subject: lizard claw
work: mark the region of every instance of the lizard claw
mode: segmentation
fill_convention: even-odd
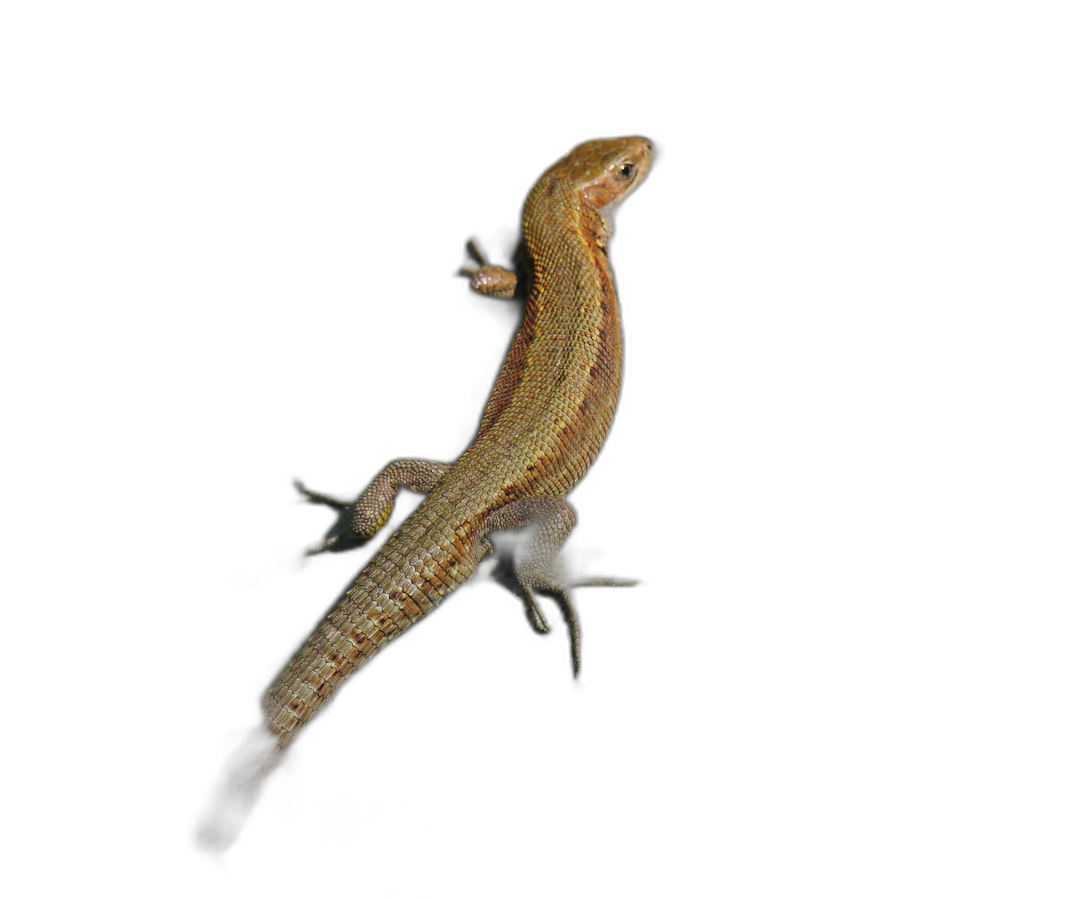
[[[526,618],[533,630],[540,635],[547,635],[550,631],[550,627],[531,589],[518,584],[518,588],[513,590],[521,599],[525,607]]]
[[[603,577],[593,577],[573,581],[570,586],[574,588],[581,587],[628,587],[638,585],[640,581],[634,579]]]
[[[498,583],[518,597],[524,603],[526,618],[533,630],[538,634],[545,635],[550,632],[550,628],[536,600],[532,590],[520,581],[513,568],[513,563],[510,557],[504,555],[500,556],[491,577]]]
[[[558,604],[568,628],[570,641],[572,669],[573,675],[576,679],[580,673],[581,661],[581,649],[580,645],[581,637],[579,620],[569,592],[552,589],[546,591]]]
[[[293,482],[296,489],[312,504],[322,504],[333,508],[339,511],[343,511],[348,507],[348,503],[310,490],[305,487],[298,478]]]
[[[466,250],[468,255],[481,267],[486,266],[490,264],[486,255],[475,238],[470,238],[466,244]]]

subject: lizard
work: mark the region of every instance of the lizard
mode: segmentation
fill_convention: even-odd
[[[528,194],[524,206],[518,272],[490,264],[474,240],[466,248],[478,267],[461,269],[474,291],[498,299],[525,298],[524,317],[495,383],[473,442],[453,464],[412,458],[387,463],[354,502],[344,502],[295,484],[309,501],[331,507],[340,515],[323,542],[308,554],[343,551],[366,543],[385,525],[402,487],[427,496],[381,547],[271,685],[263,697],[264,727],[270,749],[244,783],[251,793],[296,736],[350,675],[386,644],[437,607],[494,550],[491,533],[522,530],[524,537],[510,560],[497,567],[496,578],[523,598],[529,623],[540,633],[549,629],[534,597],[538,592],[555,598],[569,627],[573,675],[580,671],[580,628],[569,590],[576,585],[628,585],[633,582],[602,578],[567,583],[555,560],[577,519],[566,497],[595,459],[612,423],[620,390],[623,349],[619,307],[608,252],[612,209],[646,178],[653,156],[652,144],[643,136],[585,141],[545,171]]]

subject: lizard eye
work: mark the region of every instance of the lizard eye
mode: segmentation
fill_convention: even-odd
[[[619,177],[623,180],[630,180],[634,174],[636,166],[632,163],[628,162],[624,162],[619,165],[618,170]]]

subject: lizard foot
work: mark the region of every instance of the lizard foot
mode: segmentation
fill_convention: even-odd
[[[321,544],[308,550],[306,554],[313,555],[328,551],[333,552],[345,551],[365,544],[382,528],[391,515],[398,492],[402,488],[425,494],[431,491],[450,468],[449,464],[421,459],[395,459],[382,469],[354,502],[346,502],[307,489],[297,480],[294,485],[309,502],[327,506],[338,512],[339,518],[327,533]]]
[[[578,605],[573,599],[573,589],[625,589],[642,585],[642,581],[631,577],[609,577],[575,573],[572,568],[572,558],[564,557],[556,560],[541,571],[514,571],[513,563],[507,559],[489,559],[481,575],[521,602],[529,629],[541,637],[551,633],[551,627],[537,598],[538,592],[554,603],[563,622],[570,645],[570,670],[575,680],[581,680],[581,616],[578,612]]]
[[[470,239],[466,244],[467,253],[479,268],[462,267],[457,274],[470,279],[470,285],[473,290],[487,296],[502,299],[509,299],[514,297],[517,287],[517,276],[514,272],[499,266],[491,265],[476,240]]]
[[[312,504],[326,505],[339,513],[338,519],[327,532],[322,543],[306,550],[305,555],[314,555],[329,551],[334,552],[344,551],[362,545],[368,541],[373,534],[366,534],[358,531],[356,524],[357,502],[348,503],[308,489],[297,479],[294,484],[298,491]]]

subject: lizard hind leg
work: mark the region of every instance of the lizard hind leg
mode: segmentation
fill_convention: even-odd
[[[424,494],[430,492],[449,469],[449,464],[419,459],[396,459],[384,467],[354,502],[346,502],[309,490],[296,480],[295,487],[310,503],[325,505],[337,511],[340,516],[327,533],[322,543],[308,550],[305,554],[312,555],[328,551],[338,552],[361,546],[370,540],[389,519],[398,492],[402,487]]]
[[[519,597],[525,605],[527,619],[536,632],[546,634],[550,629],[534,597],[539,592],[556,600],[569,629],[572,667],[575,678],[580,673],[580,623],[569,591],[576,586],[631,586],[637,581],[614,578],[591,578],[569,581],[557,561],[557,555],[576,522],[576,516],[571,505],[560,497],[520,499],[500,508],[488,518],[486,532],[504,530],[519,531],[523,534],[510,556],[503,555],[499,560],[493,575],[498,582]]]

